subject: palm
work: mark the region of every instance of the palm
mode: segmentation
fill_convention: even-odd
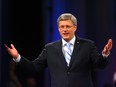
[[[111,48],[112,50],[112,43],[113,45],[112,39],[109,39],[107,44],[105,46],[103,50],[103,53],[107,55],[108,53],[109,55]]]
[[[10,44],[11,48],[9,47],[5,44],[5,47],[7,51],[13,58],[17,58],[18,56],[18,52],[12,43],[11,46]]]

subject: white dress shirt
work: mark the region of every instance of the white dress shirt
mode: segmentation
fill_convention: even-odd
[[[71,52],[73,52],[75,42],[76,38],[75,35],[68,43],[70,43],[71,43],[70,47],[71,45]],[[67,42],[63,39],[62,40],[62,51],[65,56],[65,54],[66,44]]]

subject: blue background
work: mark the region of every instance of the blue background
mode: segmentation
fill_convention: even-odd
[[[110,37],[111,38],[113,39],[113,47],[111,51],[110,57],[110,62],[108,66],[103,70],[98,70],[94,73],[93,78],[93,82],[94,80],[95,87],[106,87],[105,85],[107,84],[113,86],[113,79],[114,69],[116,54],[116,4],[116,0],[31,0],[33,1],[27,0],[0,0],[0,87],[7,87],[6,82],[7,84],[9,72],[9,60],[12,59],[5,50],[4,45],[5,44],[9,45],[9,44],[13,43],[19,52],[20,54],[24,56],[30,60],[34,60],[39,55],[43,48],[46,43],[60,39],[60,36],[58,32],[57,23],[57,19],[59,15],[65,12],[69,12],[76,16],[78,21],[77,26],[77,30],[76,34],[80,37],[90,39],[94,41],[95,41],[96,45],[98,48],[99,52],[101,52]],[[38,87],[50,87],[50,78],[48,69],[45,69],[47,70],[41,72],[38,80],[36,81],[40,82]]]

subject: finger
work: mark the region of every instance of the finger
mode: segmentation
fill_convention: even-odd
[[[109,39],[108,44],[108,50],[111,50],[112,46],[112,39]]]
[[[112,44],[112,39],[109,39],[108,42],[110,44]]]
[[[112,39],[109,39],[108,42],[108,44],[112,44]]]
[[[106,54],[109,53],[108,47],[108,43],[104,48],[103,52]]]
[[[106,49],[106,53],[109,51],[108,46],[107,44],[105,48]]]
[[[11,44],[11,48],[15,48],[13,44]]]
[[[112,42],[112,39],[110,39],[108,40]]]
[[[4,45],[6,49],[10,49],[5,43]]]
[[[106,52],[106,48],[104,47],[103,53],[105,54]]]

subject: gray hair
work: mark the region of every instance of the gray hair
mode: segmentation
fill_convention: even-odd
[[[67,20],[71,20],[73,24],[77,26],[77,20],[75,16],[70,13],[64,13],[60,15],[57,20],[57,24],[59,24],[59,21]]]

